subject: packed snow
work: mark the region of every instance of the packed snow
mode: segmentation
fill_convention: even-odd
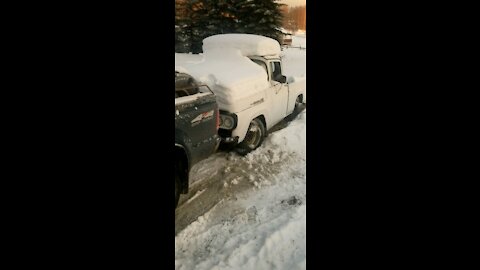
[[[200,82],[208,85],[217,96],[220,103],[231,105],[228,100],[240,100],[247,97],[261,89],[268,87],[267,74],[264,69],[245,56],[253,52],[262,53],[278,51],[269,47],[280,48],[278,42],[269,38],[243,34],[233,34],[229,35],[218,35],[207,38],[209,46],[204,48],[204,54],[189,54],[175,53],[175,70],[190,74]],[[306,79],[306,46],[305,37],[300,37],[294,36],[292,43],[300,46],[304,49],[292,48],[285,48],[279,54],[282,59],[283,73],[287,78],[290,83]],[[246,40],[235,45],[230,44],[229,38],[236,40],[241,37]],[[272,43],[276,44],[274,47]]]
[[[281,52],[279,43],[275,40],[267,37],[255,35],[247,34],[223,34],[221,35],[215,35],[207,38],[203,40],[203,51],[206,52],[218,49],[230,48],[234,48],[240,51],[243,56],[262,55],[262,56],[269,55],[277,55]]]
[[[208,206],[208,189],[212,189],[211,193],[219,194],[224,197],[175,236],[175,269],[306,269],[306,153],[305,149],[306,109],[285,128],[271,134],[260,148],[245,157],[240,157],[233,153],[220,153],[201,163],[203,167],[191,172],[203,174],[204,179],[198,179],[192,186],[203,187],[193,195],[198,201],[188,199],[186,203],[182,203],[177,211],[186,211],[194,205]],[[218,183],[205,188],[200,181],[212,181],[212,179]],[[207,167],[212,162],[220,166],[218,174],[212,172],[217,168]]]
[[[203,40],[203,54],[201,58],[187,54],[176,54],[176,70],[180,70],[193,76],[196,80],[209,86],[217,96],[220,105],[231,106],[234,99],[237,104],[241,104],[240,100],[247,99],[261,90],[269,87],[268,76],[265,69],[251,61],[247,56],[256,55],[271,55],[280,53],[280,47],[278,42],[270,38],[255,35],[245,34],[224,34],[209,37]]]
[[[205,52],[201,61],[196,63],[185,63],[183,66],[189,74],[199,81],[206,84],[214,91],[217,96],[223,103],[228,104],[234,99],[238,100],[247,97],[260,90],[265,89],[269,86],[266,71],[261,67],[242,55],[238,49],[222,49],[218,48],[212,51]]]
[[[204,269],[212,270],[229,269],[306,269],[306,110],[302,110],[293,120],[284,121],[270,132],[261,147],[244,157],[228,151],[221,151],[194,166],[190,174],[190,190],[188,194],[182,195],[175,216],[175,270]],[[282,51],[284,73],[292,78],[305,79],[305,69],[306,49],[287,48]],[[205,55],[175,54],[176,66],[184,67],[205,61]]]

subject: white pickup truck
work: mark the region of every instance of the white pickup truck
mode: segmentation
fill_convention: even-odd
[[[306,103],[306,79],[296,80],[292,78],[287,79],[282,73],[281,49],[277,41],[266,37],[247,34],[223,34],[209,37],[203,40],[204,55],[202,60],[190,65],[183,66],[189,74],[199,81],[206,83],[217,96],[217,101],[220,111],[220,126],[219,133],[223,143],[230,143],[235,145],[238,153],[246,154],[259,147],[263,141],[269,129],[289,115],[302,103]]]

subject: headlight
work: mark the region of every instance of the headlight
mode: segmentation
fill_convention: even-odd
[[[226,117],[224,121],[224,126],[229,129],[233,127],[233,122],[231,118],[227,117]]]
[[[225,129],[230,129],[228,130],[235,128],[236,124],[236,121],[234,117],[229,115],[221,114],[220,117],[220,128]]]

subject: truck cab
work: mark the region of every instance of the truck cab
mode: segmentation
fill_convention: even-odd
[[[305,81],[293,83],[287,81],[286,77],[282,72],[283,68],[281,59],[279,55],[255,55],[247,57],[253,62],[263,68],[265,71],[269,87],[263,90],[256,100],[251,102],[251,107],[242,111],[220,110],[220,128],[219,133],[222,138],[222,143],[234,144],[238,153],[244,155],[252,151],[260,146],[269,129],[289,115],[302,104],[306,102]]]

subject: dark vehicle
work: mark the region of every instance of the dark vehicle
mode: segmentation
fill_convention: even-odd
[[[190,75],[176,71],[175,74],[175,209],[179,200],[180,194],[187,194],[189,187],[189,174],[191,167],[200,161],[208,157],[217,150],[220,142],[220,138],[217,134],[219,126],[219,114],[218,107],[215,96],[208,86],[198,84]]]

